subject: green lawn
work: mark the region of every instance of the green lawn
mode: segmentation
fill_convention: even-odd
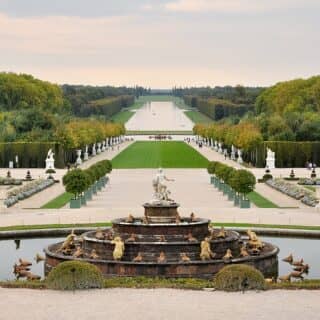
[[[124,124],[134,115],[134,112],[127,110],[126,110],[119,112],[112,116],[110,120],[113,122]]]
[[[96,222],[96,223],[62,224],[33,225],[19,225],[3,227],[0,227],[0,232],[5,231],[15,231],[36,230],[46,229],[77,228],[81,228],[81,227],[85,228],[108,227],[112,226],[112,222]],[[223,227],[238,228],[257,228],[280,229],[297,230],[301,230],[320,231],[320,226],[314,226],[292,225],[287,225],[265,224],[238,223],[228,222],[212,222],[211,225],[215,227],[220,227],[225,226]]]
[[[47,203],[40,208],[47,209],[56,209],[64,207],[71,199],[73,194],[65,192]]]
[[[206,168],[208,164],[208,160],[195,150],[183,142],[135,142],[115,157],[112,161],[113,168],[117,169],[134,168],[156,168],[160,167],[167,168]]]
[[[190,119],[195,123],[209,123],[213,122],[213,120],[207,116],[203,114],[198,111],[185,111],[186,116]]]
[[[249,192],[248,197],[247,195],[248,199],[258,207],[261,208],[279,208],[279,206],[278,206],[269,200],[265,198],[258,193],[254,191],[250,193]]]

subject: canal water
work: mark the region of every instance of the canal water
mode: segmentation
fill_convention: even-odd
[[[18,262],[19,257],[33,263],[31,270],[34,273],[43,276],[44,266],[43,262],[36,263],[34,259],[37,253],[44,255],[43,249],[50,244],[62,241],[62,238],[31,238],[33,239],[9,240],[0,240],[0,280],[11,280],[15,279],[13,272],[13,265]],[[292,252],[295,261],[296,260],[303,258],[305,262],[309,264],[311,267],[306,279],[320,278],[320,240],[318,239],[290,238],[284,237],[261,237],[261,240],[272,243],[280,248],[279,259],[279,275],[289,274],[292,270],[292,267],[287,263],[280,261]]]
[[[127,130],[140,131],[160,131],[158,130],[167,131],[192,131],[194,124],[185,114],[183,110],[176,106],[173,102],[169,101],[165,101],[161,102],[152,101],[147,103],[139,109],[136,112],[129,120],[125,125]]]

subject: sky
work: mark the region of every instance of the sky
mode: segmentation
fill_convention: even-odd
[[[201,86],[236,85],[267,86],[278,82],[295,78],[305,78],[320,73],[320,0],[89,0],[0,0],[0,71],[23,73],[29,73],[41,79],[59,83],[126,86],[140,85],[155,88],[170,88],[174,86]]]

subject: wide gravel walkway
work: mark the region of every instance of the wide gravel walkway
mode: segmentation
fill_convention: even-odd
[[[64,292],[18,289],[0,289],[0,319],[21,320],[93,320],[101,319],[124,320],[165,320],[226,319],[248,320],[252,319],[265,320],[269,319],[288,320],[304,319],[313,320],[319,319],[319,291],[293,291],[275,290],[258,293],[254,292],[238,293],[213,292],[184,290],[162,289],[110,289],[79,292]]]

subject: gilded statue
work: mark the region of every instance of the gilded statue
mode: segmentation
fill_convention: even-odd
[[[201,240],[200,248],[201,246],[201,251],[200,256],[201,260],[208,260],[215,257],[215,253],[212,252],[210,246],[210,241],[209,237],[206,237],[202,242]]]
[[[114,238],[115,239],[111,241],[111,244],[114,244],[115,246],[113,253],[113,256],[114,260],[121,260],[122,256],[123,258],[125,248],[124,243],[120,237],[118,236]]]

